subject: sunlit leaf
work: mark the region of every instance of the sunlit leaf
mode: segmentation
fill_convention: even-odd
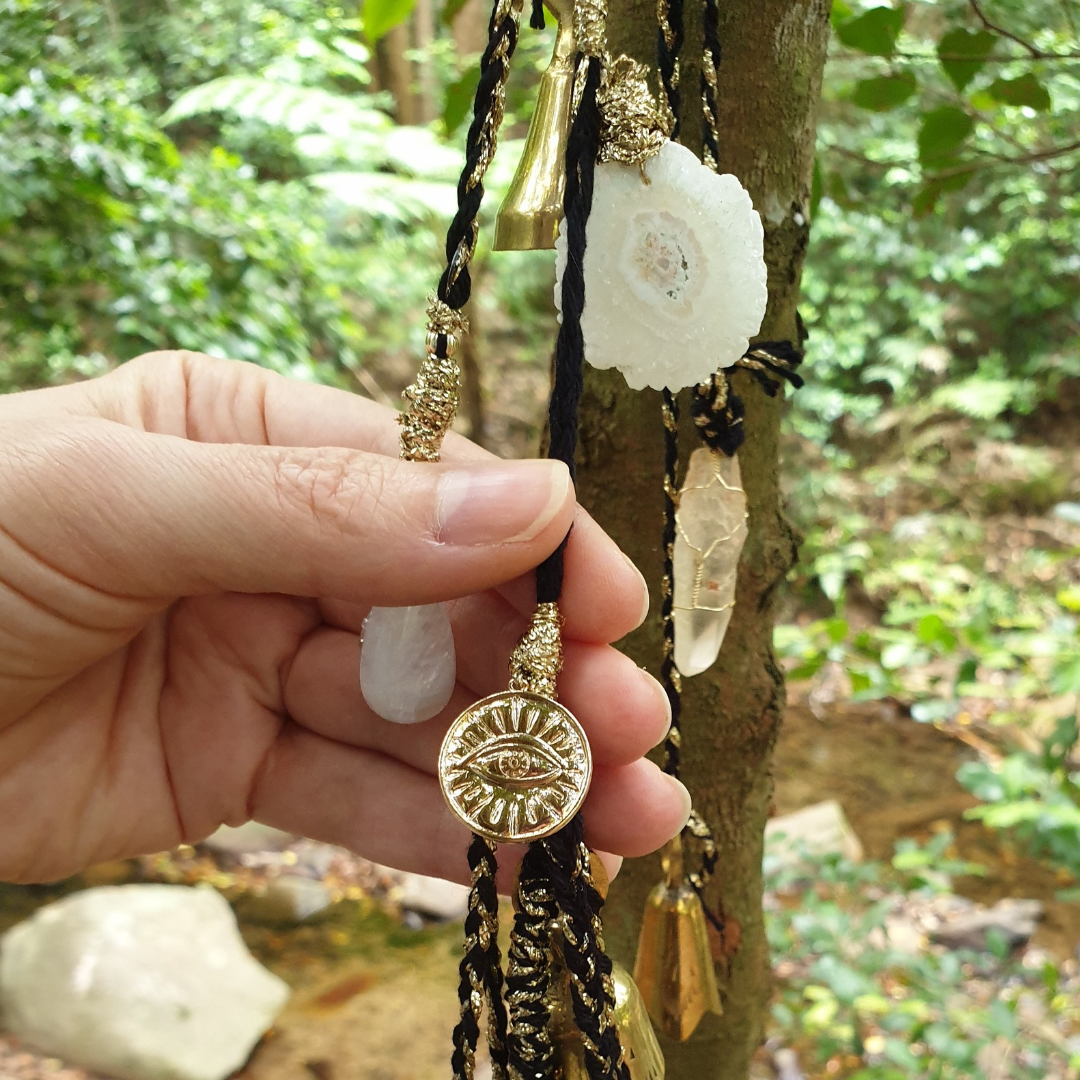
[[[1013,106],[1026,106],[1038,111],[1048,111],[1051,107],[1051,99],[1048,91],[1033,74],[1027,73],[1014,79],[997,78],[987,89],[988,94],[996,101]]]
[[[908,71],[897,75],[885,76],[862,80],[856,84],[851,99],[855,105],[871,111],[884,112],[898,107],[910,98],[917,90],[917,82],[915,76]]]
[[[406,21],[413,12],[416,0],[364,0],[361,14],[363,23],[364,33],[370,43],[374,43],[395,27]]]
[[[997,40],[994,34],[984,31],[971,31],[960,28],[951,31],[943,36],[938,44],[937,53],[940,62],[946,74],[958,90],[963,90],[983,67]]]
[[[849,47],[871,55],[890,57],[895,50],[896,41],[904,25],[904,7],[897,8],[887,7],[871,8],[856,18],[840,22],[836,26],[836,33],[841,42]]]

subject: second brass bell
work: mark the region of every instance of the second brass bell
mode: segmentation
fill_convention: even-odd
[[[652,1021],[668,1037],[682,1041],[687,1040],[707,1013],[722,1014],[722,1008],[710,949],[703,905],[696,891],[684,878],[681,841],[677,836],[663,851],[664,880],[654,888],[646,903],[633,976]]]
[[[496,218],[493,250],[530,250],[554,248],[557,227],[561,219],[565,184],[565,155],[570,119],[575,49],[572,0],[544,0],[558,21],[552,60],[541,77],[536,105],[518,167]]]

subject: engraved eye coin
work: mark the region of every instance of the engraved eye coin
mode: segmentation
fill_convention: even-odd
[[[464,711],[451,726],[444,739],[439,756],[439,782],[450,809],[473,831],[496,843],[532,842],[555,833],[573,817],[584,801],[592,778],[592,756],[584,730],[569,710],[551,699],[527,692],[507,691],[488,696]]]

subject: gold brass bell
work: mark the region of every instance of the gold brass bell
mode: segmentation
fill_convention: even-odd
[[[684,880],[681,839],[677,837],[665,847],[663,854],[664,881],[655,887],[646,903],[633,976],[641,992],[649,1015],[660,1030],[669,1037],[682,1041],[688,1039],[706,1013],[723,1014],[710,950],[704,910],[698,893]]]
[[[615,1021],[631,1080],[665,1080],[665,1063],[642,997],[629,973],[614,962],[612,973],[615,991]],[[557,1080],[588,1080],[581,1034],[574,1021],[570,993],[569,976],[564,967],[553,968],[547,999],[551,1020],[551,1034],[556,1053]]]
[[[530,250],[554,248],[557,227],[561,219],[565,184],[565,153],[570,121],[575,45],[573,27],[573,0],[543,0],[558,20],[552,60],[540,79],[537,102],[518,167],[496,218],[493,250]]]

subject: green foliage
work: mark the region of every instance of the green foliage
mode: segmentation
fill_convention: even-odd
[[[985,804],[969,811],[968,816],[982,821],[991,828],[1010,832],[1036,855],[1044,857],[1080,882],[1080,768],[1071,759],[1078,742],[1077,717],[1070,716],[1059,720],[1052,734],[1044,739],[1040,753],[1016,752],[993,764],[983,761],[966,763],[957,775],[961,782]]]
[[[374,43],[392,29],[407,20],[415,7],[415,0],[363,0],[362,11],[364,32],[369,42]]]
[[[854,1080],[967,1080],[988,1075],[986,1062],[996,1061],[994,1075],[1003,1080],[1042,1080],[1049,1076],[1069,1077],[1080,1062],[1075,1000],[1054,962],[1028,968],[999,956],[924,947],[913,952],[893,944],[887,920],[928,890],[921,875],[929,876],[936,890],[950,873],[968,871],[945,854],[952,838],[944,833],[924,849],[909,843],[899,848],[891,870],[875,864],[859,866],[835,859],[820,861],[811,872],[766,866],[768,938],[776,963],[777,991],[772,1011],[774,1033],[782,1044],[796,1049],[804,1066],[816,1075],[838,1075]]]
[[[836,17],[835,8],[833,23],[837,37],[843,44],[867,54],[887,58],[893,55],[898,37],[904,25],[904,6],[896,8],[875,5],[856,17]]]
[[[938,43],[937,56],[945,73],[958,91],[962,91],[983,68],[997,42],[997,36],[984,30],[975,31],[959,27],[944,34]]]

